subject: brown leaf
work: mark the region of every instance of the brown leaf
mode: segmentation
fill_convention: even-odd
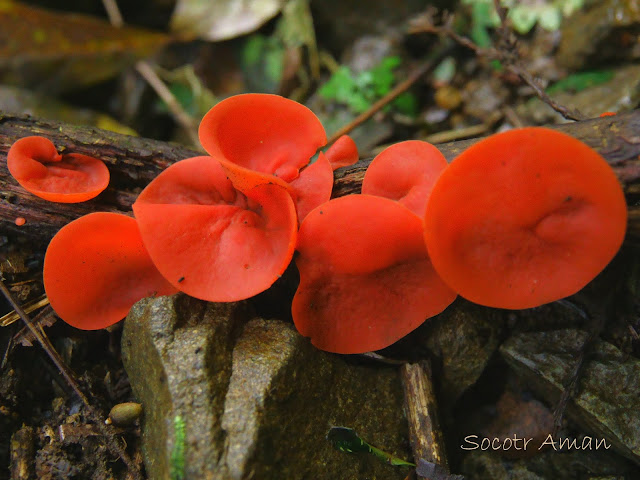
[[[137,60],[152,55],[168,43],[171,39],[166,35],[132,27],[117,28],[102,20],[84,15],[59,13],[4,0],[0,0],[0,82],[29,87],[34,87],[51,92],[66,90],[79,86],[91,85],[111,77]]]

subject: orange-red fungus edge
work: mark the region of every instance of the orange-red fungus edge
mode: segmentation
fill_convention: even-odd
[[[313,112],[306,107],[296,102],[280,96],[267,94],[243,94],[230,97],[218,103],[205,115],[200,124],[199,131],[200,141],[206,151],[212,156],[230,161],[248,169],[277,176],[288,183],[297,177],[300,169],[308,164],[317,149],[326,143],[326,136],[323,126]]]
[[[430,317],[439,313],[453,301],[456,295],[436,274],[429,260],[423,238],[422,219],[397,202],[385,198],[366,195],[351,195],[329,201],[310,212],[301,224],[297,248],[299,254],[296,261],[300,274],[300,283],[292,304],[292,312],[295,325],[301,334],[311,338],[311,342],[319,349],[344,354],[361,353],[386,347],[409,333]]]
[[[106,165],[100,160],[89,156],[78,154],[66,154],[60,155],[51,141],[45,137],[35,136],[20,138],[11,147],[7,156],[7,165],[11,174],[21,186],[34,195],[49,201],[63,203],[76,203],[86,201],[95,197],[99,194],[108,186],[110,175]]]
[[[352,165],[358,161],[359,155],[356,144],[352,138],[347,135],[343,135],[336,140],[327,150],[325,154],[333,170]]]
[[[627,209],[623,191],[613,170],[597,152],[575,138],[547,128],[531,127],[496,134],[475,144],[458,156],[441,175],[432,190],[425,215],[425,239],[432,262],[443,279],[463,297],[482,305],[511,309],[529,308],[557,300],[576,293],[595,277],[612,259],[624,241],[627,219]]]
[[[388,147],[375,157],[366,170],[362,183],[362,193],[385,197],[399,202],[421,217],[424,215],[428,198],[437,179],[447,166],[447,161],[440,151],[433,145],[422,141],[410,140],[397,143]]]
[[[293,201],[286,189],[275,183],[255,184],[255,179],[235,178],[247,188],[242,191],[236,189],[217,160],[211,157],[194,157],[173,164],[152,181],[140,195],[133,207],[145,245],[158,269],[176,288],[194,297],[210,301],[226,302],[245,299],[264,291],[274,283],[290,263],[296,242],[297,222]],[[241,176],[244,169],[239,169],[233,173]]]
[[[177,292],[159,273],[145,250],[135,219],[121,214],[100,212],[86,215],[64,226],[52,239],[47,249],[44,262],[44,286],[51,305],[59,317],[67,323],[80,329],[91,330],[106,328],[124,318],[133,304],[144,297],[155,295],[169,295]]]

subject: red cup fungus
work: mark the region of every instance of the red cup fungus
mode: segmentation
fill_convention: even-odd
[[[447,166],[447,160],[436,147],[426,142],[414,140],[397,143],[388,147],[373,159],[366,171],[362,183],[362,193],[385,197],[399,202],[421,217],[424,216],[428,197],[438,177]]]
[[[531,127],[509,131],[491,136],[475,144],[456,158],[439,177],[428,201],[425,218],[425,239],[433,265],[447,284],[462,296],[478,304],[507,309],[523,309],[551,302],[576,293],[595,277],[612,259],[622,244],[626,231],[627,209],[624,194],[614,172],[598,153],[583,143],[563,133],[541,127]]]
[[[225,159],[249,169],[277,176],[287,182],[297,178],[300,169],[308,164],[317,149],[326,143],[326,136],[323,126],[313,112],[306,107],[296,102],[280,96],[267,94],[243,94],[230,97],[216,104],[202,119],[199,129],[200,142],[206,151],[215,158]]]
[[[236,178],[238,170],[251,170],[261,174],[276,177],[269,182],[279,184],[288,189],[296,206],[299,222],[312,209],[330,198],[333,184],[332,170],[355,162],[358,158],[357,149],[353,140],[346,136],[341,137],[328,151],[326,156],[309,165],[311,158],[326,141],[326,135],[323,126],[313,112],[299,103],[280,96],[267,94],[244,94],[231,97],[217,104],[204,116],[199,129],[199,138],[206,151],[221,163],[234,184],[246,181]],[[259,177],[248,175],[255,182]]]
[[[301,170],[299,176],[290,182],[296,207],[299,222],[302,222],[308,213],[318,206],[330,200],[334,179],[332,166],[326,156],[321,151],[316,161],[310,165]]]
[[[45,290],[51,305],[60,318],[72,326],[86,330],[93,330],[108,327],[124,318],[133,304],[143,298],[152,295],[168,295],[176,293],[176,289],[169,284],[160,274],[145,249],[135,219],[121,214],[101,212],[84,216],[66,225],[54,236],[46,251],[43,274]]]
[[[17,140],[10,149],[7,156],[7,163],[9,171],[21,186],[33,194],[48,201],[64,203],[76,203],[86,201],[95,197],[103,191],[108,185],[110,176],[107,167],[101,160],[81,154],[59,154],[50,139],[38,136],[31,136]]]
[[[329,201],[310,212],[300,226],[297,248],[299,255],[296,260],[300,275],[300,284],[293,300],[292,309],[293,318],[298,331],[320,349],[343,354],[361,353],[386,347],[411,332],[429,317],[441,312],[457,296],[436,274],[428,257],[422,234],[423,224],[422,219],[400,204],[385,198],[367,195],[351,195]]]
[[[218,161],[211,157],[194,157],[173,164],[152,181],[139,196],[133,207],[145,245],[158,269],[174,287],[194,297],[209,301],[224,302],[246,299],[265,290],[284,272],[292,257],[295,245],[297,225],[295,210],[291,197],[286,189],[276,183],[262,183],[264,176],[246,169],[234,170],[235,180],[240,188],[235,187]],[[242,180],[242,175],[256,176]]]
[[[325,154],[333,170],[335,170],[342,167],[349,166],[357,162],[359,158],[358,150],[356,145],[352,138],[347,135],[343,135],[336,140],[327,150]]]

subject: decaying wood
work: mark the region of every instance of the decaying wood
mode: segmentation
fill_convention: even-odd
[[[29,480],[35,477],[35,445],[36,439],[33,427],[27,426],[23,426],[11,436],[10,448],[11,464],[10,470],[11,472],[11,479],[16,480]]]
[[[427,361],[414,364],[404,364],[401,368],[401,377],[403,382],[405,406],[409,428],[409,436],[416,464],[421,458],[438,465],[448,471],[448,462],[444,446],[443,436],[439,426],[436,397],[431,380],[431,368]]]
[[[163,169],[176,161],[203,153],[174,144],[117,134],[95,128],[79,127],[23,116],[5,114],[0,116],[0,233],[17,232],[45,243],[65,224],[85,214],[96,211],[129,212],[137,194]],[[12,143],[18,139],[30,135],[41,135],[50,138],[59,150],[90,155],[104,160],[111,172],[110,186],[97,199],[78,204],[61,204],[44,201],[30,194],[20,187],[8,173],[6,166],[6,155]],[[635,206],[640,196],[640,109],[629,113],[568,124],[554,127],[583,141],[598,151],[609,161],[624,186],[630,208],[630,237],[640,238],[640,207]],[[335,172],[334,197],[359,192],[361,182],[370,159]],[[476,139],[437,145],[449,161],[474,143]],[[19,227],[13,223],[17,217],[25,217],[26,224]]]

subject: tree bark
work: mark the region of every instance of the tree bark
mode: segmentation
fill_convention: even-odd
[[[24,116],[5,114],[0,116],[0,234],[19,233],[39,242],[47,242],[62,226],[83,215],[97,211],[129,213],[137,195],[160,171],[178,160],[203,154],[183,146],[137,137],[122,135],[90,127],[80,127]],[[104,160],[111,173],[111,185],[100,195],[91,201],[75,204],[52,203],[38,198],[25,191],[9,174],[6,165],[6,155],[11,145],[18,139],[29,135],[40,135],[50,138],[60,151],[89,155]],[[551,127],[576,137],[601,153],[614,169],[624,188],[630,211],[629,234],[630,239],[640,239],[640,207],[635,206],[640,198],[640,109],[629,113]],[[359,192],[362,179],[370,158],[336,171],[333,198]],[[473,139],[437,145],[449,161],[479,139]],[[14,222],[17,217],[24,217],[27,222],[22,226],[16,226]]]

